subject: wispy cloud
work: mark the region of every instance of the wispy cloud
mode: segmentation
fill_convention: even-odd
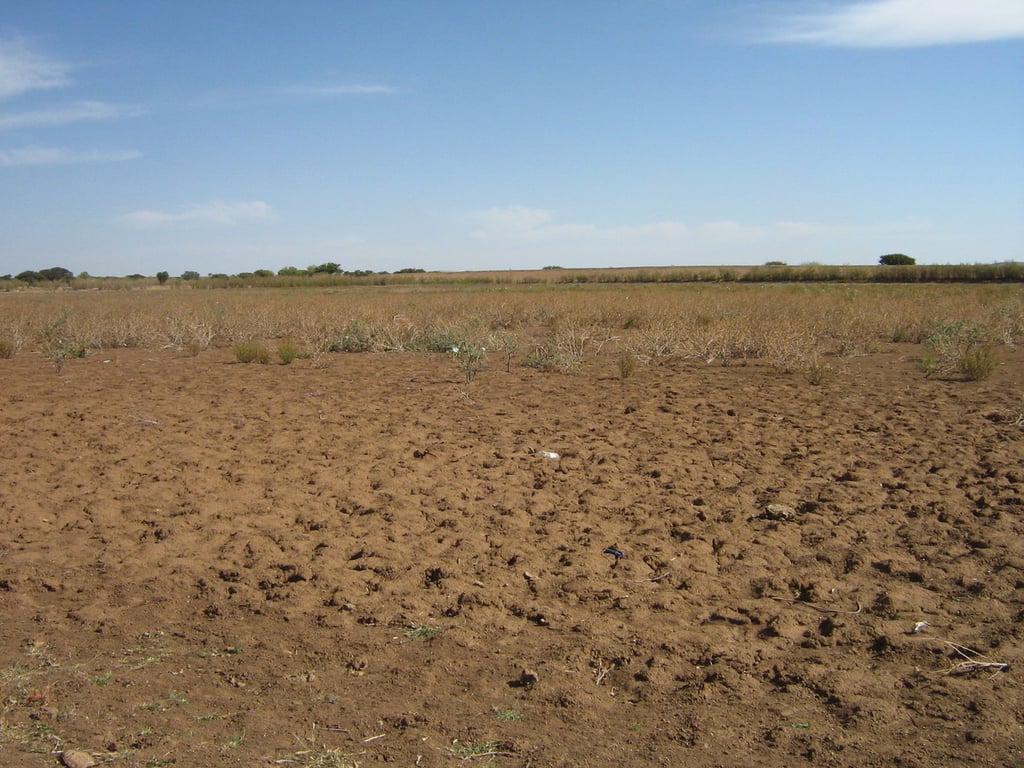
[[[283,88],[282,92],[293,95],[306,96],[335,96],[358,95],[391,94],[397,92],[394,87],[381,84],[329,84],[325,85],[296,85]]]
[[[272,207],[264,201],[244,201],[236,202],[214,201],[204,204],[189,206],[175,212],[151,210],[138,210],[122,215],[121,220],[127,223],[140,226],[152,226],[171,225],[181,223],[201,223],[231,225],[246,221],[273,220],[276,216]]]
[[[70,84],[70,67],[65,63],[37,51],[25,40],[19,37],[0,38],[0,98],[9,98],[33,90],[64,87]]]
[[[87,121],[107,120],[140,115],[141,111],[137,108],[98,101],[80,101],[73,104],[19,112],[0,113],[0,130],[7,130],[50,125],[59,125]]]
[[[77,150],[60,147],[29,146],[4,150],[0,149],[0,166],[12,167],[21,166],[40,166],[82,164],[96,164],[120,162],[142,158],[142,153],[133,149],[123,150]]]
[[[471,212],[468,219],[474,224],[469,236],[477,239],[495,241],[614,241],[618,242],[641,241],[658,241],[682,243],[716,243],[757,242],[804,238],[846,232],[846,227],[817,222],[782,221],[765,224],[747,224],[731,220],[716,220],[693,225],[671,220],[633,225],[604,227],[589,223],[558,223],[553,211],[522,206],[508,206]]]
[[[793,11],[774,24],[764,38],[767,42],[849,47],[912,47],[980,42],[1024,38],[1024,4],[1019,0],[859,0],[820,10]]]

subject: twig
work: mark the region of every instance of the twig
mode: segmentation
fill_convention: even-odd
[[[773,600],[806,606],[823,613],[827,613],[847,615],[856,615],[862,612],[862,604],[857,600],[857,609],[853,611],[836,609],[829,608],[805,601],[801,600],[781,597],[768,596]]]
[[[945,674],[952,675],[966,674],[974,671],[986,669],[995,669],[993,677],[999,673],[1009,671],[1010,667],[1009,663],[986,661],[984,655],[974,650],[950,641],[942,641],[953,649],[956,653],[965,659],[947,670]]]
[[[614,662],[609,666],[606,667],[603,662],[599,659],[597,663],[598,669],[595,678],[595,684],[600,686],[607,675],[617,667]]]
[[[515,756],[515,753],[500,751],[490,751],[481,753],[462,756],[452,754],[453,757],[457,757],[461,760],[468,760],[480,758],[500,756],[508,756],[510,757]]]
[[[642,579],[630,580],[630,584],[631,583],[658,582],[670,575],[672,571],[666,571],[666,572],[658,576],[652,578]]]

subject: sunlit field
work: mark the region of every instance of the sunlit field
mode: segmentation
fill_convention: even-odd
[[[111,348],[182,349],[197,355],[207,349],[253,343],[291,349],[289,357],[324,366],[339,352],[447,352],[470,344],[509,366],[523,364],[566,372],[591,355],[628,355],[641,366],[682,358],[720,364],[759,360],[779,369],[808,371],[841,365],[843,358],[877,351],[894,342],[921,344],[922,354],[951,355],[981,348],[997,354],[999,346],[1017,342],[1024,331],[1024,300],[1016,284],[924,284],[715,283],[653,284],[578,282],[509,284],[421,283],[294,288],[196,289],[182,286],[128,290],[29,290],[0,293],[0,349],[6,355],[40,353],[59,360]]]

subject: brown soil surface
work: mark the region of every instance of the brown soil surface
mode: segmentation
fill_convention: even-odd
[[[57,766],[59,750],[80,750],[111,766],[395,765],[410,766],[869,766],[1020,765],[1024,760],[1024,426],[1024,351],[1004,347],[998,372],[981,383],[929,379],[914,368],[915,346],[857,358],[819,386],[758,364],[724,367],[679,361],[621,379],[613,357],[596,358],[571,376],[492,364],[467,387],[453,361],[440,354],[331,355],[329,367],[237,364],[227,352],[116,350],[70,361],[60,374],[39,354],[0,360],[0,472],[0,765]]]

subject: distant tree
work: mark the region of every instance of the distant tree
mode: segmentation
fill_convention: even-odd
[[[41,282],[47,279],[40,273],[36,271],[27,270],[16,275],[15,279],[31,284],[37,282]]]
[[[61,281],[68,281],[74,277],[73,273],[68,269],[60,267],[53,267],[41,270],[38,272],[47,280],[54,282]]]
[[[559,270],[563,269],[563,267],[558,265],[548,265],[541,268],[544,270]]]
[[[200,278],[200,274],[198,272],[191,270],[186,270],[181,274],[181,279],[188,281],[194,280],[198,280]]]
[[[786,266],[786,262],[773,260],[774,261],[769,261],[765,263],[765,266]]]
[[[274,276],[274,271],[267,269],[256,269],[253,274],[257,277],[270,277]]]
[[[145,275],[138,273],[135,273],[124,276],[128,279],[139,280],[146,279]]]
[[[424,273],[427,270],[420,268],[403,268],[396,271],[396,274]]]
[[[169,279],[169,273],[166,271],[157,272],[156,277],[160,285],[164,285]]]
[[[286,266],[286,267],[279,269],[277,273],[278,276],[298,276],[307,275],[309,271],[293,266]]]
[[[879,265],[912,265],[916,264],[915,259],[904,254],[897,253],[883,255],[879,259]]]
[[[78,279],[82,279],[82,280],[91,278],[91,275],[86,271],[81,271],[77,276]]]
[[[337,274],[341,272],[340,264],[330,262],[319,265],[310,267],[309,272],[313,274]]]
[[[209,272],[208,277],[212,278],[223,279],[228,277],[229,276],[225,273],[210,273]]]

